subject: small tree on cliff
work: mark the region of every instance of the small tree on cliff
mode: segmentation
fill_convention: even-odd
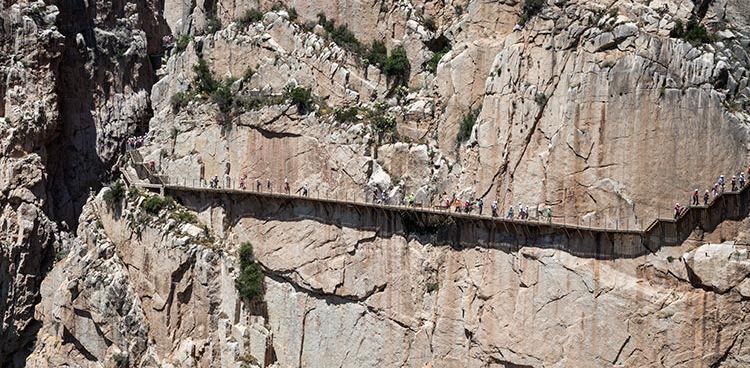
[[[246,242],[241,244],[239,250],[240,274],[235,281],[235,286],[241,298],[249,302],[261,300],[263,296],[263,274],[259,264],[256,261],[253,252],[252,245]]]

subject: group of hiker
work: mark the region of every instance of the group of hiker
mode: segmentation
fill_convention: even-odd
[[[145,136],[141,136],[137,137],[129,137],[126,142],[127,142],[127,150],[131,150],[136,149],[142,146],[145,140]]]
[[[707,206],[712,198],[715,198],[721,194],[724,193],[726,185],[726,179],[724,175],[720,175],[717,180],[710,189],[705,190],[702,197],[702,205]],[[747,183],[745,174],[741,172],[736,175],[733,175],[730,180],[730,184],[731,192],[735,192],[742,189]],[[691,206],[699,206],[701,197],[700,194],[699,189],[695,188],[691,197]],[[686,211],[687,207],[681,205],[679,202],[674,205],[674,218],[676,219]],[[747,170],[748,177],[750,177],[750,165],[748,165]]]
[[[484,202],[482,198],[470,198],[469,200],[461,201],[454,195],[451,199],[446,198],[442,207],[447,210],[453,209],[453,212],[460,213],[471,213],[476,209],[479,215],[483,215]],[[517,215],[513,206],[509,207],[505,217],[507,219],[530,220],[529,207],[518,203]],[[548,207],[544,210],[537,209],[537,218],[542,217],[546,217],[548,222],[551,222],[552,216],[552,209]],[[491,203],[491,217],[500,217],[498,203],[496,200]]]

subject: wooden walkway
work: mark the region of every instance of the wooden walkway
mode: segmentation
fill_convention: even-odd
[[[178,196],[186,195],[206,197],[223,197],[231,198],[235,201],[250,198],[265,201],[296,201],[343,208],[395,213],[407,220],[411,219],[421,223],[424,218],[438,218],[448,219],[453,223],[483,223],[484,227],[503,232],[522,236],[524,241],[546,242],[557,234],[569,240],[578,237],[582,239],[589,237],[605,244],[591,244],[581,253],[599,257],[598,251],[608,247],[616,248],[617,239],[628,239],[626,243],[639,243],[640,250],[632,249],[634,245],[628,245],[628,250],[619,253],[632,256],[654,252],[661,247],[680,245],[697,229],[712,231],[722,222],[728,220],[740,220],[748,216],[750,197],[750,184],[735,192],[726,192],[719,195],[707,206],[689,206],[678,219],[656,219],[643,229],[622,229],[617,226],[613,228],[556,222],[548,222],[546,218],[539,220],[523,220],[468,213],[459,213],[441,209],[383,204],[347,199],[312,197],[290,194],[222,188],[209,188],[200,186],[172,184],[168,177],[153,173],[138,155],[134,153],[131,157],[131,166],[137,174],[137,179],[126,169],[121,170],[128,185],[132,185],[160,193]],[[607,257],[617,256],[618,251],[613,250]]]

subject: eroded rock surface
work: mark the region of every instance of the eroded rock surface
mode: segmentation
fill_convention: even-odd
[[[511,204],[550,207],[559,219],[638,228],[667,213],[673,202],[686,202],[691,189],[708,187],[719,174],[733,175],[748,162],[750,8],[743,0],[689,1],[547,1],[537,14],[524,14],[524,1],[342,1],[338,0],[101,2],[22,1],[0,5],[0,99],[0,316],[0,366],[76,367],[399,366],[419,367],[674,366],[739,367],[750,364],[747,340],[748,278],[747,221],[723,225],[712,235],[698,231],[685,245],[640,258],[603,261],[577,258],[559,251],[522,247],[512,252],[479,248],[462,249],[433,244],[423,238],[383,232],[351,219],[341,225],[313,217],[299,221],[251,216],[252,209],[219,207],[207,197],[194,223],[167,211],[145,216],[138,195],[117,206],[91,194],[116,176],[116,164],[122,162],[126,139],[148,133],[140,153],[176,184],[199,185],[216,175],[223,186],[237,187],[244,174],[247,186],[280,191],[286,179],[294,191],[307,184],[312,195],[364,201],[377,189],[396,204],[411,192],[424,207],[448,197],[498,199],[503,213]],[[392,76],[350,45],[339,45],[318,21],[320,13],[349,29],[364,49],[380,39],[390,53],[402,46],[409,61],[408,76]],[[250,241],[265,275],[265,301],[248,305],[236,293],[237,246]],[[222,91],[195,91],[196,65],[203,59]],[[706,43],[675,34],[679,20],[686,28],[691,18],[707,29]],[[307,109],[281,95],[295,85],[311,89],[314,106]],[[263,10],[257,21],[242,20],[250,8]],[[163,35],[175,35],[175,45],[162,45]],[[340,118],[351,107],[354,116]]]

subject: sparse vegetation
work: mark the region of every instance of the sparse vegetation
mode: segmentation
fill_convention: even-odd
[[[387,50],[384,43],[382,41],[374,40],[366,55],[365,59],[368,64],[374,65],[381,69],[383,68],[385,64],[388,57],[387,54]]]
[[[249,302],[255,301],[262,298],[263,294],[263,274],[260,266],[255,259],[251,243],[246,242],[241,244],[238,253],[240,265],[240,274],[235,281],[235,286],[241,298]]]
[[[441,59],[450,51],[450,47],[446,47],[446,48],[433,54],[433,56],[426,63],[425,70],[426,70],[434,74],[436,73],[438,65]]]
[[[157,215],[164,209],[174,208],[174,200],[170,197],[163,197],[156,195],[149,197],[142,202],[141,206],[144,211],[152,215]]]
[[[409,60],[406,54],[406,50],[401,46],[395,48],[384,64],[383,71],[387,76],[395,78],[397,83],[401,84],[405,83],[408,78],[410,71],[410,65]]]
[[[293,8],[289,8],[287,12],[288,12],[289,18],[292,22],[296,22],[296,21],[298,18],[298,14],[296,10],[296,8],[292,7]]]
[[[174,212],[171,217],[177,221],[180,222],[186,223],[197,224],[198,220],[197,216],[193,213],[185,210],[180,210],[175,212]]]
[[[284,92],[284,96],[285,100],[291,101],[292,104],[296,106],[300,114],[306,114],[311,111],[314,104],[312,96],[311,90],[302,86],[298,86],[294,87],[290,87],[286,88]]]
[[[429,282],[425,284],[427,293],[431,293],[437,290],[438,290],[438,283],[434,282]]]
[[[128,191],[127,195],[129,200],[132,200],[140,196],[141,196],[141,190],[135,186],[131,186]]]
[[[357,107],[351,107],[347,108],[342,108],[334,110],[334,118],[337,122],[342,124],[356,122],[358,119],[358,115],[357,117],[359,111]]]
[[[670,37],[682,39],[694,45],[698,45],[713,42],[715,37],[699,22],[691,18],[685,26],[681,20],[675,21],[675,27],[670,32]]]
[[[475,109],[464,115],[460,123],[458,132],[456,140],[457,140],[457,145],[466,142],[470,137],[474,126],[480,113],[480,109]]]
[[[129,355],[125,352],[119,352],[112,355],[112,360],[114,361],[115,365],[117,368],[121,368],[128,367],[129,363]]]
[[[104,201],[111,207],[119,205],[125,196],[125,187],[122,181],[117,180],[114,184],[110,186],[109,191],[105,192],[103,196]]]
[[[185,92],[176,92],[170,99],[170,103],[172,108],[177,111],[187,106],[191,99],[189,93]]]
[[[523,26],[532,18],[536,15],[547,5],[545,0],[524,0],[523,10],[521,16],[518,21],[519,25]]]
[[[209,13],[206,18],[205,33],[207,34],[211,34],[221,30],[222,26],[222,25],[216,13]]]
[[[193,70],[196,74],[193,84],[198,93],[203,93],[208,95],[214,91],[217,87],[218,83],[213,76],[206,62],[203,58],[200,58],[197,64],[193,66]]]
[[[181,35],[177,40],[174,47],[175,47],[176,52],[181,52],[185,50],[189,44],[193,39],[192,36],[188,35]]]
[[[394,117],[387,113],[387,106],[383,103],[378,103],[369,112],[368,110],[367,118],[370,124],[376,133],[380,144],[382,142],[387,138],[394,140],[398,137],[398,133],[396,129],[396,121]]]
[[[55,253],[55,262],[58,262],[62,260],[67,256],[69,252],[64,250],[61,250]]]
[[[230,112],[233,107],[235,103],[234,99],[235,97],[232,91],[232,84],[236,81],[232,78],[228,78],[216,84],[218,85],[216,87],[210,94],[210,98],[212,102],[216,103],[222,113],[226,114]]]
[[[543,93],[536,93],[534,99],[534,100],[539,106],[543,106],[547,103],[548,99],[548,97]]]
[[[426,17],[423,22],[425,28],[430,31],[433,32],[434,32],[437,30],[437,26],[435,21],[434,18],[430,17]]]
[[[333,20],[328,20],[324,13],[317,14],[318,22],[326,31],[332,41],[346,50],[358,54],[362,54],[362,45],[357,39],[355,35],[351,32],[346,24],[337,26]]]
[[[282,95],[265,95],[241,96],[233,85],[237,80],[233,78],[217,80],[213,75],[204,59],[200,59],[194,67],[195,77],[188,91],[184,92],[179,92],[172,96],[170,100],[172,107],[176,110],[183,108],[193,99],[208,99],[217,105],[220,112],[226,116],[235,109],[246,110],[255,110],[267,106],[282,104],[288,100],[298,108],[300,114],[306,114],[313,110],[314,102],[311,89],[300,86],[286,88]],[[251,78],[256,73],[252,68],[248,68],[243,76],[246,80]]]
[[[247,9],[244,14],[237,19],[237,22],[240,26],[245,27],[253,23],[261,21],[264,15],[262,12],[257,9]]]

